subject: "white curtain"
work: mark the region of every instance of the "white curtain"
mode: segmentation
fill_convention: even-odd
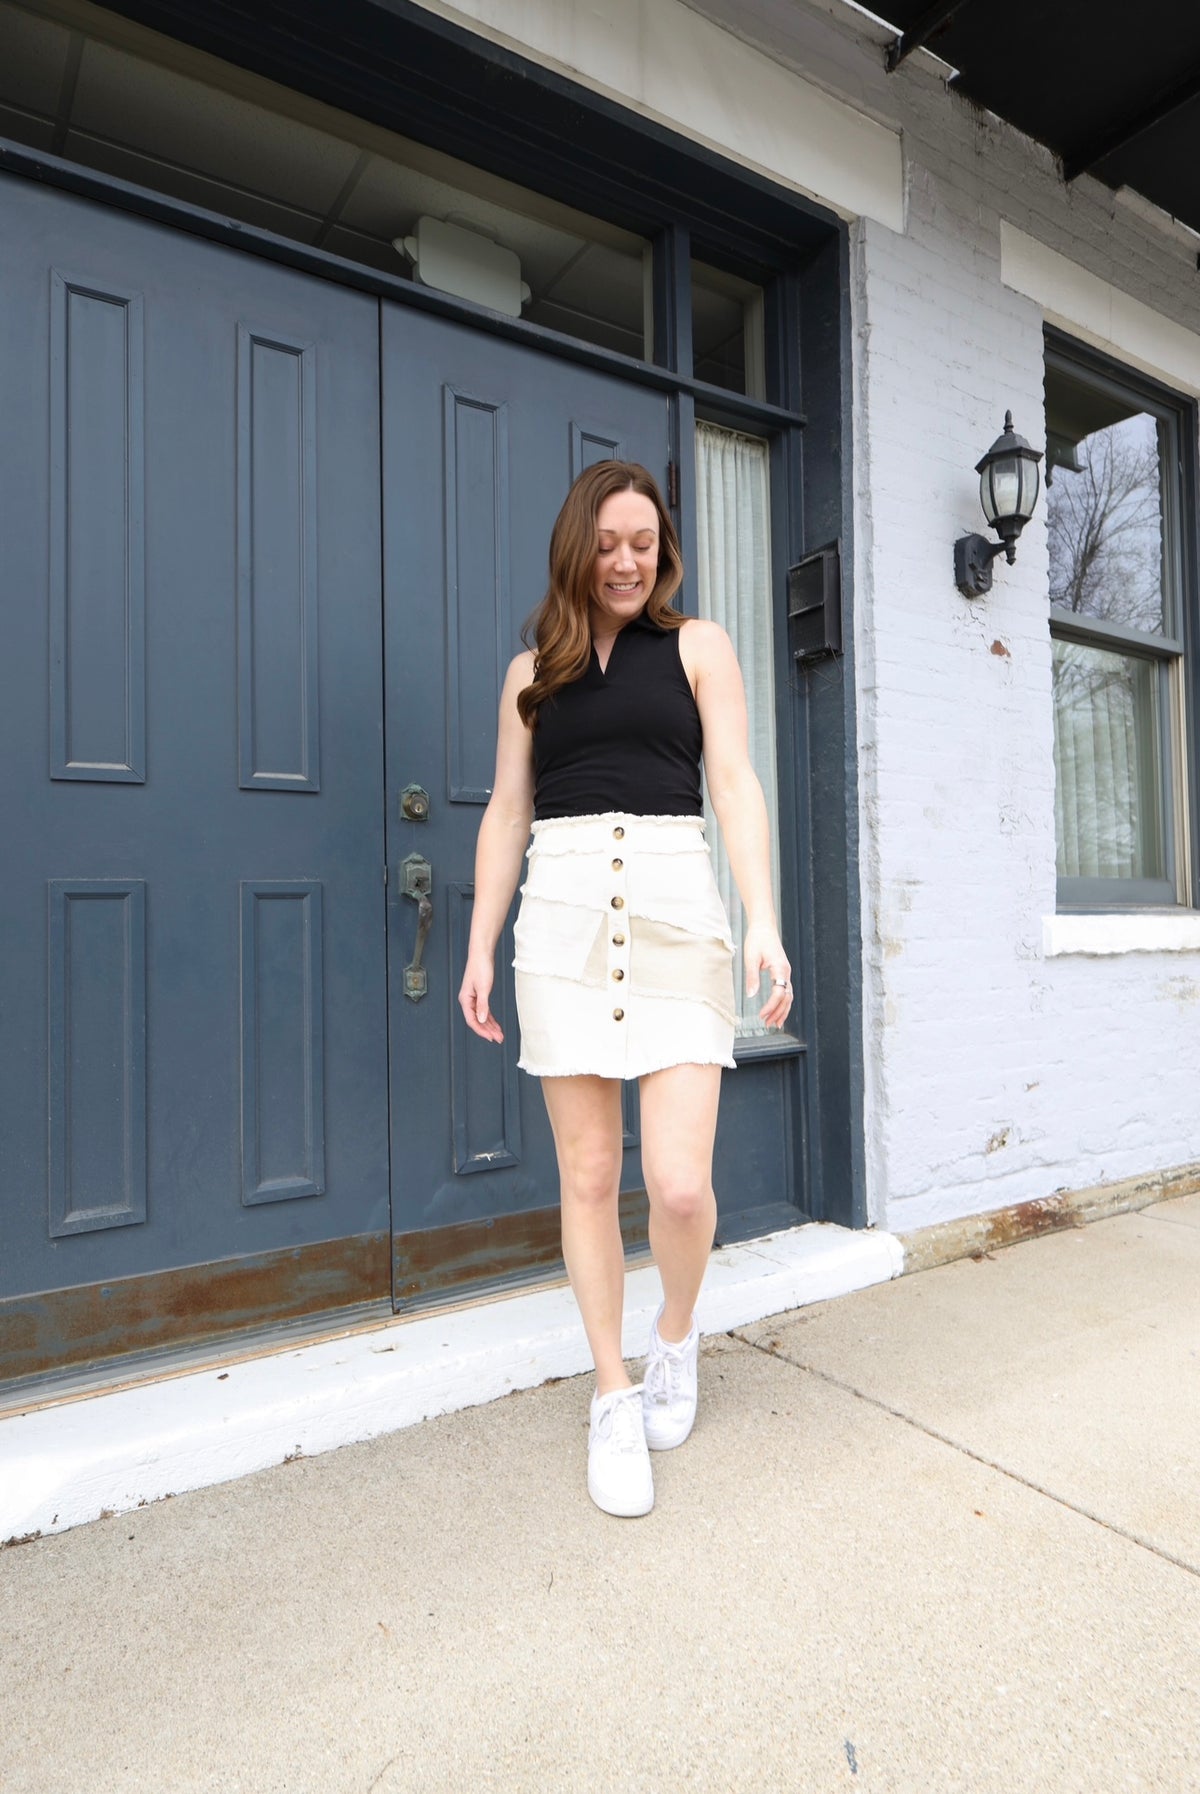
[[[1054,643],[1056,820],[1060,876],[1134,878],[1154,874],[1153,819],[1142,817],[1139,800],[1144,782],[1139,736],[1153,726],[1153,676],[1147,663],[1088,647],[1059,641]]]
[[[765,794],[770,822],[773,888],[779,901],[778,810],[770,543],[769,456],[766,442],[703,422],[697,424],[698,591],[700,616],[720,622],[730,636],[743,673],[748,707],[750,757]],[[741,952],[745,918],[707,794],[705,808],[719,887],[730,916],[735,944],[739,1035],[754,1036],[766,1033],[757,1016],[770,984],[764,979],[762,994],[746,1002]]]

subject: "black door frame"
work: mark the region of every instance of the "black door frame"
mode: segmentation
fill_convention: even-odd
[[[580,84],[407,0],[102,0],[108,9],[339,108],[429,144],[653,240],[655,361],[641,362],[496,315],[242,226],[231,227],[245,246],[526,342],[671,391],[681,528],[695,524],[690,429],[695,414],[772,437],[777,615],[786,615],[785,569],[806,551],[835,540],[841,547],[843,651],[825,661],[799,665],[781,651],[779,738],[791,742],[797,796],[793,863],[808,873],[807,889],[799,891],[807,998],[800,1024],[812,1058],[805,1183],[816,1215],[856,1227],[865,1226],[864,1067],[853,615],[853,529],[849,247],[846,223],[836,215]],[[692,375],[689,252],[767,287],[768,405],[696,381]]]
[[[153,0],[110,9],[361,115],[462,154],[471,151],[510,177],[652,237],[656,360],[639,361],[470,304],[24,146],[0,140],[0,168],[400,303],[414,305],[670,394],[681,527],[694,529],[695,493],[691,438],[696,414],[771,437],[776,508],[773,549],[781,617],[783,570],[806,549],[837,537],[842,547],[845,652],[812,671],[794,668],[783,644],[778,700],[781,741],[789,741],[796,799],[783,858],[810,873],[800,900],[807,1003],[800,1023],[811,1053],[803,1181],[817,1217],[864,1226],[862,1010],[850,570],[852,566],[848,237],[843,222],[595,94],[401,0],[261,7],[203,0]],[[768,287],[769,403],[696,381],[691,371],[689,261],[692,252]],[[339,55],[327,54],[333,32]]]

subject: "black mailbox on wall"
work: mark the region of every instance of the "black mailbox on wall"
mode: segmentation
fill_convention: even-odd
[[[787,584],[789,647],[795,661],[807,661],[842,651],[840,543],[835,541],[805,556],[788,570]]]

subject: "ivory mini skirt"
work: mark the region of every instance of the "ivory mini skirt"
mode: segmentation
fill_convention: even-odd
[[[533,1076],[593,1075],[630,1080],[681,1062],[734,1066],[733,944],[726,914],[717,888],[701,818],[609,814],[535,822],[515,931],[515,980],[521,1044],[519,1066]]]

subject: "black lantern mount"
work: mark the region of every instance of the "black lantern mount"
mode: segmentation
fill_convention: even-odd
[[[1002,538],[995,544],[980,534],[964,536],[955,543],[955,579],[959,590],[967,597],[984,596],[992,587],[992,561],[1003,551],[1010,566],[1015,562],[1017,540],[1036,507],[1040,486],[1039,463],[1043,456],[1014,430],[1011,411],[1007,411],[1004,430],[975,467],[980,476],[980,500],[988,525]]]

